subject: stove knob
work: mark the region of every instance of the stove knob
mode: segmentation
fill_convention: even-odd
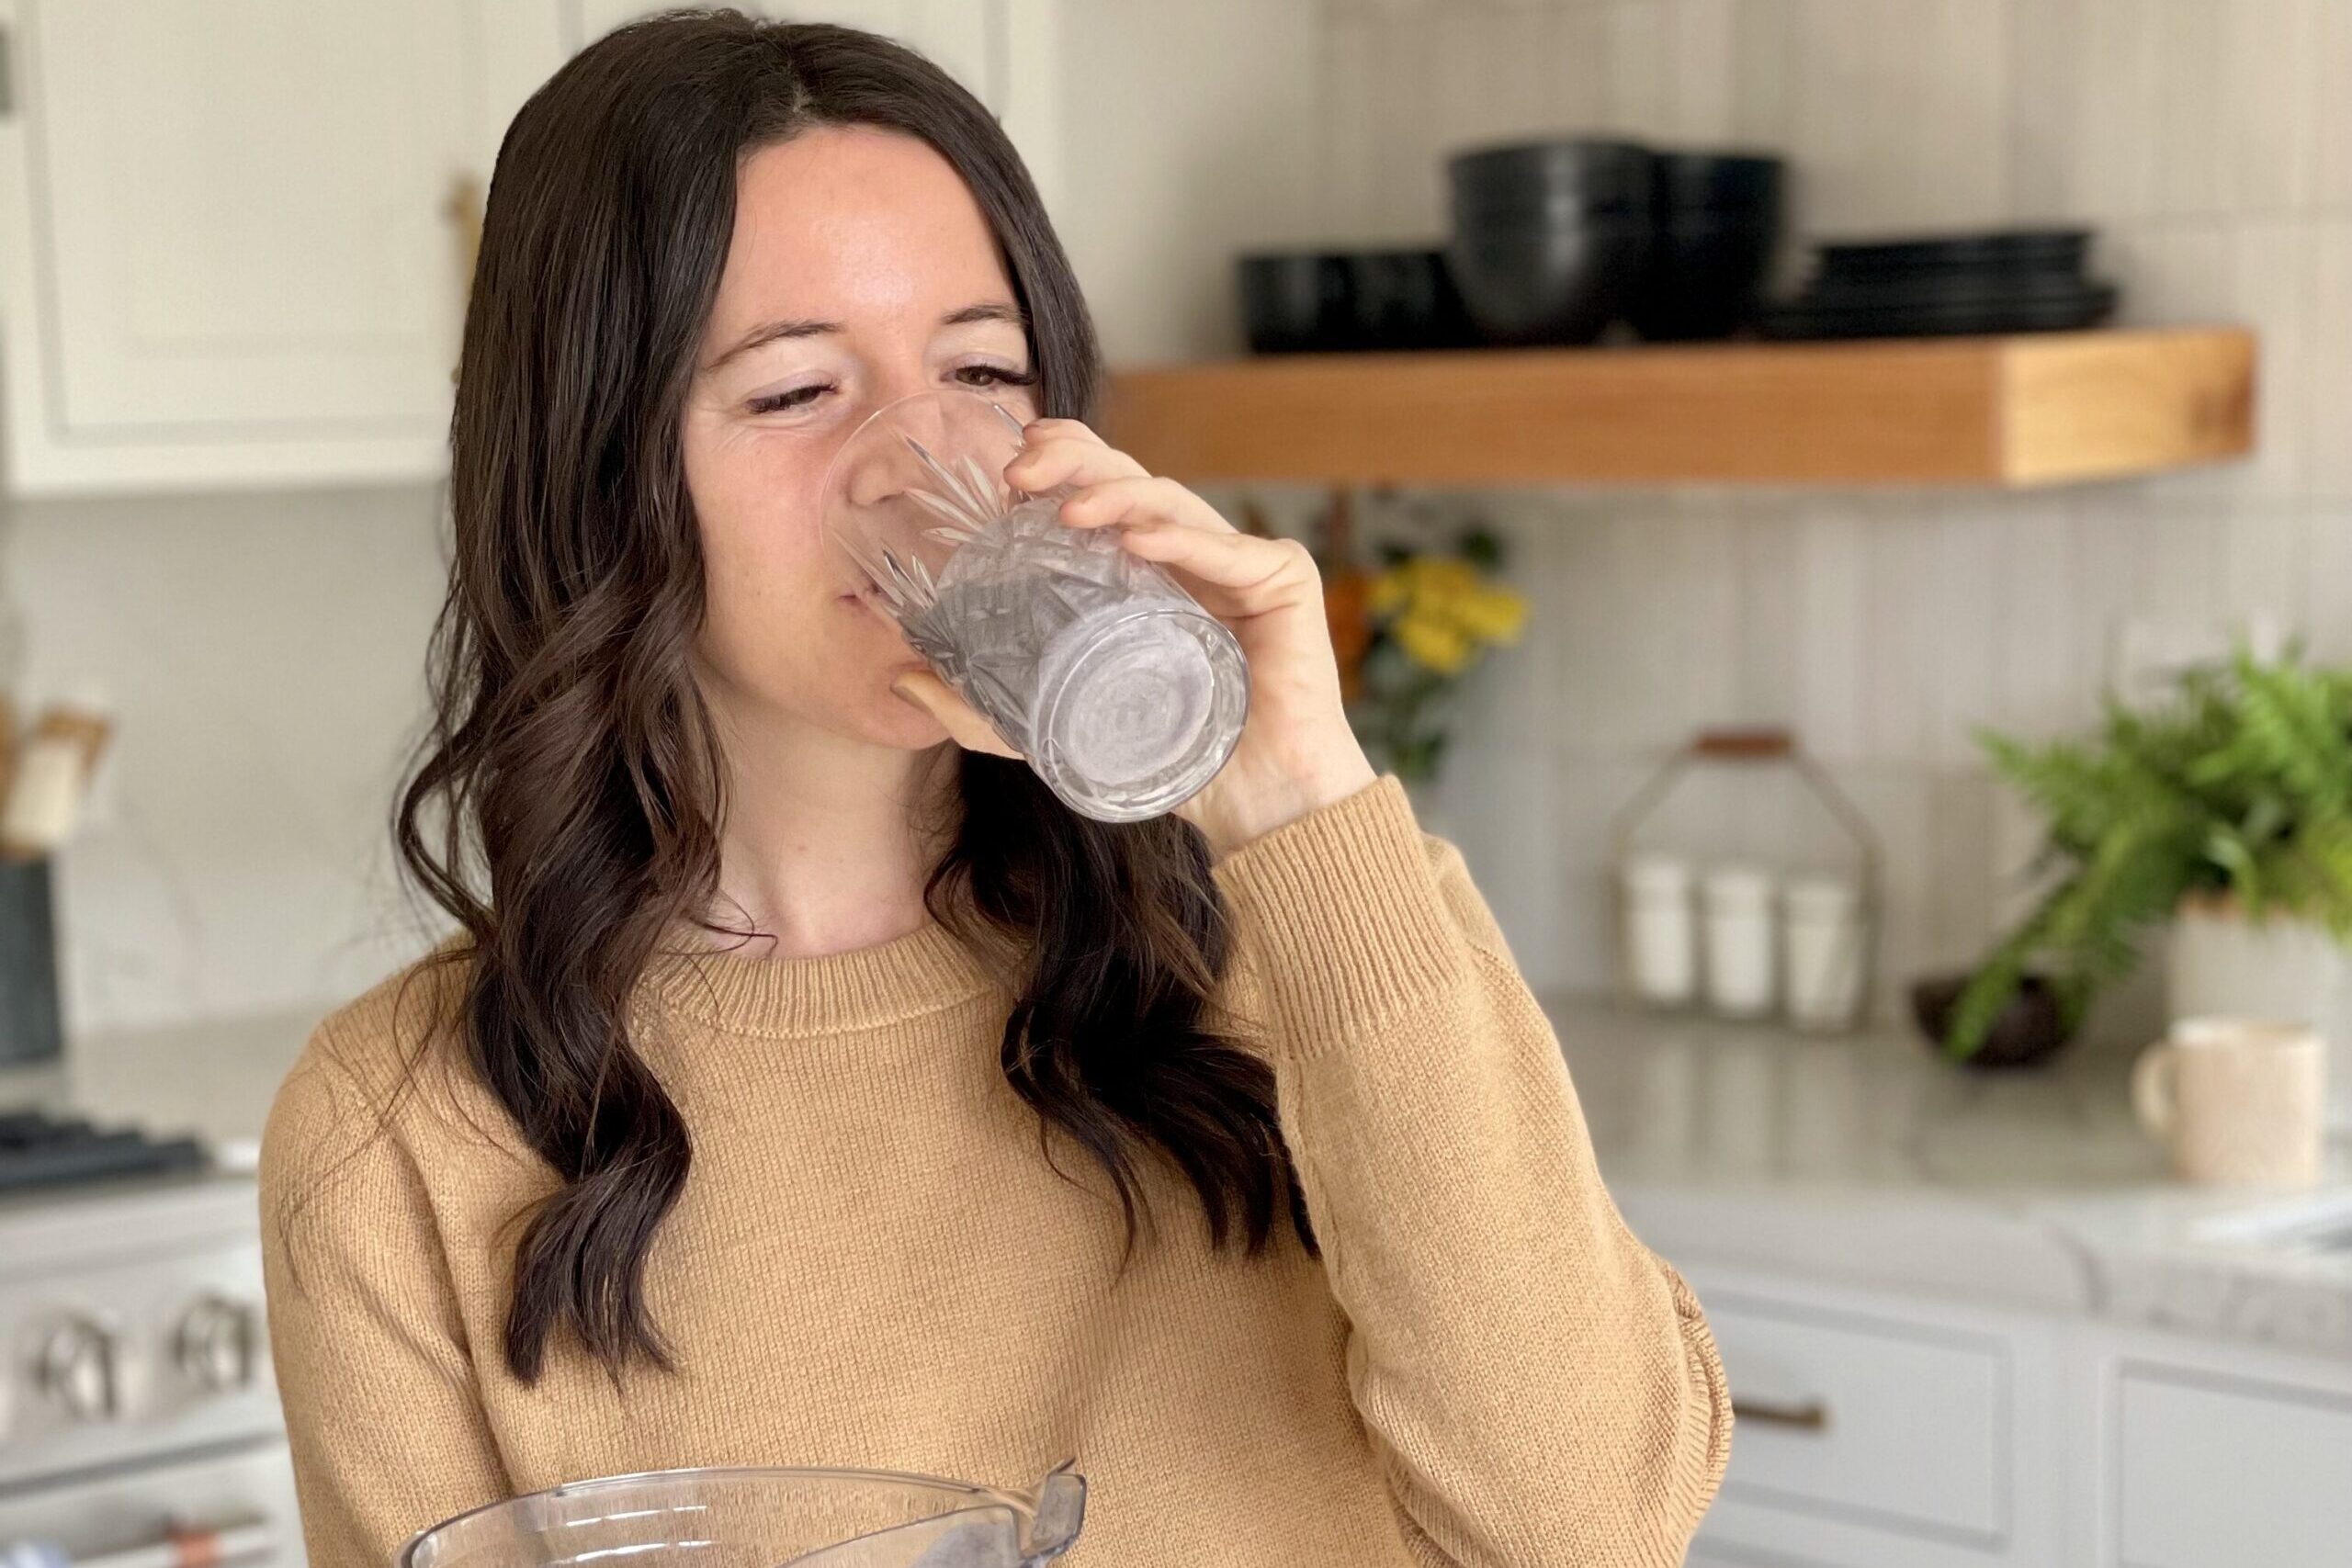
[[[195,1302],[183,1315],[176,1335],[176,1357],[181,1371],[192,1382],[208,1391],[231,1392],[250,1386],[255,1379],[258,1359],[258,1326],[253,1307],[218,1295],[208,1295]]]
[[[45,1393],[69,1415],[82,1421],[111,1420],[121,1412],[119,1348],[117,1337],[96,1319],[76,1315],[56,1327],[43,1345],[38,1362],[40,1385]]]

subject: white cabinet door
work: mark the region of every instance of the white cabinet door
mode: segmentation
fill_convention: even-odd
[[[2352,1560],[2352,1363],[2279,1353],[2254,1346],[2090,1326],[2078,1336],[2075,1404],[2086,1429],[2082,1445],[2098,1456],[2080,1499],[2093,1535],[2068,1556],[2098,1568],[2337,1568]]]
[[[738,8],[777,19],[835,22],[890,36],[918,50],[951,73],[991,110],[1013,141],[1050,208],[1059,200],[1061,168],[1057,61],[1057,0],[733,0]],[[670,7],[655,0],[564,0],[568,45],[576,50],[627,20]]]
[[[561,58],[554,0],[0,0],[12,47],[13,110],[0,124],[0,208],[8,234],[0,314],[7,361],[8,484],[19,493],[428,478],[440,472],[463,294],[469,180],[478,189],[511,109]]]

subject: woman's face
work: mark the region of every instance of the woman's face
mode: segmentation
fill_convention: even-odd
[[[866,414],[902,396],[950,387],[986,391],[1025,418],[1035,417],[1033,361],[1011,282],[978,205],[950,164],[921,140],[871,128],[824,128],[752,153],[741,165],[734,230],[683,422],[684,463],[706,560],[707,614],[696,649],[703,675],[726,710],[811,725],[844,737],[905,749],[936,745],[945,733],[927,714],[889,692],[892,678],[921,664],[895,627],[858,596],[864,581],[823,536],[820,490],[831,458]]]

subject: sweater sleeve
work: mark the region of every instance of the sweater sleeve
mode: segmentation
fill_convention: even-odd
[[[273,1356],[292,1454],[310,1568],[384,1568],[412,1533],[511,1492],[480,1401],[435,1222],[419,1171],[380,1110],[382,1097],[366,1094],[338,1065],[326,1042],[324,1025],[279,1091],[264,1134],[260,1175],[265,1278]]]
[[[1630,1234],[1602,1184],[1562,1052],[1453,846],[1419,830],[1400,783],[1389,777],[1239,848],[1215,870],[1236,914],[1244,970],[1243,1026],[1260,1034],[1276,1072],[1278,1108],[1334,1296],[1350,1325],[1346,1363],[1352,1396],[1425,1558],[1461,1568],[1660,1568],[1678,1563],[1724,1471],[1732,1420],[1721,1365],[1698,1303],[1679,1275]]]

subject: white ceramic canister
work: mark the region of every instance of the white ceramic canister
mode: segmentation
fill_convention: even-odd
[[[1790,879],[1782,890],[1782,995],[1788,1020],[1798,1028],[1829,1031],[1848,1028],[1856,1021],[1863,1002],[1869,934],[1860,886],[1850,878],[1833,874],[1813,874]]]
[[[1661,854],[1631,859],[1622,869],[1623,949],[1627,986],[1632,995],[1644,1004],[1663,1008],[1683,1007],[1694,1002],[1698,990],[1698,944],[1691,868],[1686,862]]]
[[[1709,1009],[1726,1017],[1750,1019],[1770,1014],[1776,998],[1775,882],[1770,872],[1751,865],[1731,864],[1711,868],[1702,879],[1701,895],[1706,998]]]

